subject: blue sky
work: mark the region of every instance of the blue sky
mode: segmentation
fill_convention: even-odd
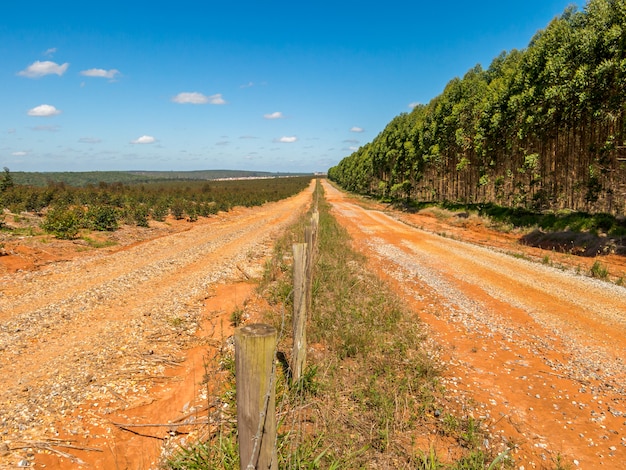
[[[409,111],[413,103],[426,103],[442,92],[447,82],[479,63],[485,68],[501,51],[525,48],[534,34],[569,5],[585,6],[583,1],[551,0],[460,2],[388,0],[384,2],[342,1],[199,1],[182,0],[166,2],[128,1],[87,2],[7,1],[0,14],[0,165],[15,171],[170,170],[231,169],[295,172],[325,171],[361,145],[371,141],[396,114]]]

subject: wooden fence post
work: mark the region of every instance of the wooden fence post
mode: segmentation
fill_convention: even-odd
[[[238,438],[241,470],[277,469],[277,460],[275,444],[276,440],[275,391],[275,351],[277,343],[277,329],[266,324],[251,324],[235,330],[235,358]]]
[[[297,382],[300,378],[306,362],[306,330],[307,306],[306,283],[307,259],[307,243],[293,244],[293,255],[294,259],[293,268],[293,290],[294,288],[293,301],[294,306],[293,313],[293,348],[291,368],[291,376],[292,382]]]

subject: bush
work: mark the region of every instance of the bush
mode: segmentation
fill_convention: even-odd
[[[175,200],[172,204],[170,208],[172,214],[175,218],[176,220],[180,220],[184,218],[185,211],[185,207],[184,202],[180,200]]]
[[[82,210],[78,208],[71,208],[63,206],[51,209],[46,215],[44,221],[41,226],[43,230],[52,234],[56,237],[62,239],[75,239],[83,224],[84,214]]]
[[[163,222],[167,216],[169,212],[169,208],[168,208],[167,204],[159,202],[152,208],[151,215],[154,220],[158,221]]]
[[[107,205],[97,205],[89,208],[85,216],[89,228],[99,231],[115,231],[118,227],[118,213],[115,208]]]
[[[142,227],[149,227],[148,217],[149,215],[149,210],[145,205],[141,204],[136,206],[132,209],[132,217],[136,225]]]

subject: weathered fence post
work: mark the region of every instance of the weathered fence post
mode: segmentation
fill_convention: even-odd
[[[297,382],[300,378],[306,362],[306,329],[307,307],[308,303],[306,289],[307,267],[307,256],[308,252],[306,243],[293,244],[293,259],[294,257],[293,269],[293,348],[291,368],[291,378],[293,382]]]
[[[277,469],[277,463],[275,443],[276,439],[274,360],[277,341],[277,329],[266,324],[252,324],[235,330],[235,350],[237,413],[238,436],[241,470]]]

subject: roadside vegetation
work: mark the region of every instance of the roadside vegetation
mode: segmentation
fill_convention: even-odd
[[[119,182],[109,183],[102,181],[84,186],[72,186],[62,182],[50,182],[45,186],[16,184],[12,175],[6,167],[0,181],[0,228],[8,229],[7,216],[19,219],[27,214],[40,220],[38,228],[61,239],[72,239],[77,237],[82,230],[103,231],[115,231],[120,225],[125,224],[147,227],[150,221],[164,221],[168,216],[193,222],[200,217],[207,217],[220,211],[227,211],[236,206],[255,206],[289,197],[303,190],[311,182],[311,177],[300,177],[219,181],[183,180],[172,180],[156,182],[127,184]]]
[[[284,367],[278,369],[277,385],[278,439],[278,468],[303,469],[392,468],[466,470],[513,468],[508,448],[501,443],[491,442],[488,430],[477,420],[449,406],[440,379],[441,368],[428,346],[417,314],[404,305],[385,283],[367,270],[366,259],[351,248],[349,236],[333,217],[318,185],[316,192],[320,216],[318,253],[314,264],[312,310],[307,326],[308,364],[302,378],[296,383],[291,382],[287,365],[291,354],[291,253],[293,243],[303,242],[304,225],[309,218],[305,216],[275,244],[274,257],[266,264],[265,275],[257,289],[273,306],[264,319],[280,331],[277,358]],[[224,347],[222,356],[215,362],[220,364],[219,371],[214,368],[209,381],[221,374],[223,381],[213,409],[222,411],[203,440],[190,444],[176,452],[163,467],[170,469],[198,469],[203,468],[238,469],[233,353]]]
[[[626,220],[606,213],[592,214],[583,212],[561,211],[546,211],[538,212],[520,208],[508,208],[491,204],[430,203],[413,203],[409,205],[405,203],[392,200],[385,201],[399,210],[432,217],[451,227],[470,227],[474,225],[486,227],[494,231],[513,235],[520,245],[530,246],[544,250],[545,255],[538,259],[515,250],[507,252],[512,256],[530,261],[539,261],[543,264],[565,270],[572,270],[579,275],[585,275],[622,286],[626,285],[626,272],[610,262],[601,260],[606,255],[626,256]],[[588,263],[575,261],[579,257],[595,259],[592,265],[581,268]],[[567,256],[560,261],[552,261],[557,253]],[[437,234],[445,237],[452,236],[445,229]],[[368,198],[362,198],[362,204],[368,204]]]

